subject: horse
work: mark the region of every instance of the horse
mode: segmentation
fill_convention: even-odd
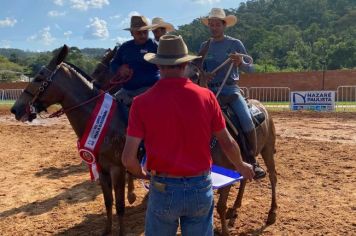
[[[257,151],[256,155],[261,154],[268,171],[270,183],[271,183],[272,197],[271,204],[266,223],[269,225],[275,223],[277,212],[276,188],[277,180],[277,176],[274,159],[275,149],[276,135],[274,123],[272,118],[263,104],[256,100],[248,99],[249,103],[257,107],[265,116],[265,121],[256,129],[257,139]],[[240,184],[239,191],[232,208],[227,209],[227,201],[231,187],[231,185],[218,189],[219,197],[217,207],[217,211],[220,217],[221,223],[222,235],[229,235],[227,220],[230,217],[229,225],[233,226],[237,213],[237,209],[241,207],[244,192],[246,184],[246,180],[242,180]],[[101,86],[108,86],[112,76],[109,69],[109,62],[114,54],[107,53],[102,60],[103,64],[107,62],[106,66],[97,66],[96,70],[96,75],[92,75],[94,80]],[[233,165],[225,155],[219,145],[212,145],[211,151],[213,163],[220,166],[231,169],[235,169]],[[194,63],[189,63],[186,69],[186,76],[203,87],[207,87],[207,80],[199,79],[202,72]],[[243,147],[242,140],[242,139],[235,134],[243,132],[232,132],[232,133],[238,142],[240,147]],[[222,107],[226,106],[230,98],[219,99]],[[243,148],[242,148],[242,155],[244,156]]]
[[[85,78],[68,64],[63,62],[68,53],[69,49],[65,44],[55,57],[54,56],[47,66],[43,67],[28,85],[20,96],[16,101],[11,110],[17,120],[24,121],[31,121],[36,118],[36,113],[43,111],[51,105],[56,104],[60,104],[78,138],[82,137],[85,131],[87,122],[90,118],[92,112],[95,107],[97,99],[105,93],[95,88],[88,78]],[[116,210],[119,228],[119,235],[124,235],[125,230],[124,223],[125,201],[125,180],[126,170],[121,161],[121,156],[125,141],[125,124],[120,115],[118,109],[116,109],[103,141],[98,152],[98,162],[101,167],[99,174],[99,179],[104,197],[107,218],[104,230],[103,235],[111,234],[112,230],[112,217],[113,195],[112,191],[114,188]],[[128,195],[129,201],[131,204],[136,198],[129,183],[129,191]],[[37,110],[34,113],[33,109]]]
[[[103,57],[102,57],[100,61],[94,69],[92,74],[91,75],[92,81],[95,86],[104,90],[109,90],[107,91],[111,94],[115,94],[120,88],[119,84],[118,86],[114,80],[113,82],[114,75],[110,70],[110,62],[116,53],[117,51],[117,47],[113,48],[115,49],[107,49]]]
[[[276,133],[274,123],[272,118],[263,104],[257,100],[251,99],[247,99],[249,106],[255,106],[263,115],[266,119],[256,128],[257,144],[257,151],[255,155],[261,154],[267,169],[271,187],[272,196],[271,201],[271,205],[266,222],[267,225],[275,223],[277,214],[277,204],[276,193],[277,175],[274,158],[276,141]],[[241,207],[245,187],[247,182],[243,179],[240,184],[239,191],[232,207],[227,210],[227,202],[231,186],[231,185],[218,189],[219,196],[217,204],[217,211],[220,217],[222,234],[225,236],[229,234],[227,219],[230,219],[229,226],[233,226],[237,216],[237,209]],[[239,145],[243,159],[246,160],[247,152],[244,138],[242,135],[241,127],[236,130],[231,121],[234,119],[238,124],[238,119],[229,106],[229,103],[234,96],[220,96],[219,102],[224,111],[225,117],[227,121],[229,130]],[[191,80],[203,87],[207,87],[208,83],[204,77],[204,73],[197,64],[197,62],[193,62],[189,63],[186,69],[186,76],[193,79]],[[218,143],[215,145],[211,145],[211,151],[213,162],[216,165],[231,169],[235,168],[227,157],[226,157]]]

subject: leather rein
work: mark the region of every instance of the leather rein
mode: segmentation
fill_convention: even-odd
[[[32,93],[25,88],[24,93],[28,94],[33,97],[29,103],[28,103],[26,108],[26,112],[29,116],[33,116],[40,113],[34,104],[39,103],[35,101],[37,101],[43,94],[53,81],[53,77],[57,74],[58,70],[63,66],[70,70],[70,71],[74,70],[68,65],[64,63],[60,63],[62,64],[57,65],[53,71],[49,69],[45,66],[42,67],[39,73],[46,77],[37,90],[35,94]],[[41,117],[44,118],[50,118],[59,117],[62,115],[80,107],[89,103],[97,99],[112,89],[119,84],[127,82],[131,78],[123,79],[119,79],[122,78],[118,75],[115,75],[110,81],[111,86],[105,90],[100,90],[99,94],[95,96],[76,105],[66,108],[62,108],[51,114],[47,117]],[[116,80],[116,82],[111,83],[112,80]]]

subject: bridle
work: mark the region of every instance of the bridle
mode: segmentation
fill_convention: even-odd
[[[39,73],[39,74],[45,77],[45,78],[40,85],[35,93],[30,92],[26,87],[23,92],[29,95],[32,96],[32,97],[31,101],[27,104],[26,108],[26,112],[29,116],[34,118],[39,112],[37,112],[42,110],[37,107],[42,105],[37,101],[42,95],[46,90],[51,83],[52,83],[54,75],[56,74],[58,70],[61,66],[59,63],[53,71],[44,66],[43,65]],[[43,108],[43,107],[44,106],[40,107]]]
[[[61,67],[63,66],[72,71],[73,69],[68,65],[64,63],[60,63],[62,64],[57,65],[53,71],[44,66],[40,70],[39,74],[45,77],[41,84],[35,93],[30,92],[27,88],[23,92],[33,97],[32,98],[31,101],[27,104],[26,108],[26,112],[30,118],[34,118],[43,110],[47,110],[38,100],[43,94],[53,81],[53,78]],[[97,99],[103,95],[108,91],[118,84],[127,82],[129,80],[120,80],[122,81],[115,82],[115,84],[108,89],[104,91],[100,90],[99,94],[87,100],[76,105],[72,106],[68,108],[62,108],[51,114],[47,117],[42,118],[48,118],[59,117],[62,115],[82,106],[91,102]]]

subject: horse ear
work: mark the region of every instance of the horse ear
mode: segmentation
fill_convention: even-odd
[[[65,43],[64,46],[60,49],[58,51],[52,59],[48,65],[48,67],[49,69],[54,70],[55,67],[64,61],[69,52],[69,48]]]

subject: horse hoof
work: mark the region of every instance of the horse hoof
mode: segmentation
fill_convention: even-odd
[[[226,213],[226,219],[228,219],[237,218],[238,214],[237,213],[234,209],[230,208],[229,208]]]
[[[131,205],[132,204],[136,201],[136,194],[132,193],[133,194],[128,194],[128,198],[127,196],[128,199],[128,201]]]
[[[276,222],[276,218],[277,214],[274,212],[270,212],[268,215],[268,217],[266,223],[268,225],[274,224]]]

